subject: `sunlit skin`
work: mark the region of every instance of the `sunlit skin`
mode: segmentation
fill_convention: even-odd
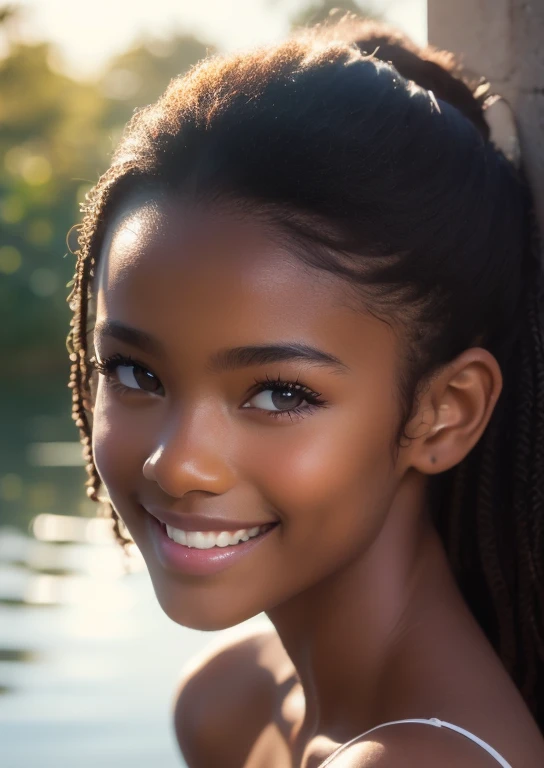
[[[98,381],[93,418],[93,446],[96,465],[113,504],[145,558],[160,605],[175,622],[198,629],[228,628],[263,611],[270,617],[281,640],[274,655],[293,675],[287,731],[273,738],[274,755],[288,755],[294,765],[314,768],[334,747],[379,722],[401,718],[438,716],[472,729],[507,754],[520,754],[536,736],[519,696],[462,601],[424,504],[427,477],[458,464],[482,436],[502,387],[501,372],[494,358],[484,348],[470,348],[438,373],[422,393],[418,409],[406,427],[408,439],[394,445],[401,412],[396,382],[403,359],[402,323],[382,321],[355,301],[340,278],[307,267],[261,221],[156,195],[132,195],[119,208],[107,227],[95,280],[96,303],[95,354],[100,361],[122,354],[139,364],[137,379],[129,361]],[[148,506],[155,504],[183,516],[210,514],[260,523],[280,523],[255,552],[213,576],[184,576],[163,567],[150,540]],[[337,361],[292,359],[233,367],[219,364],[225,350],[301,344]],[[257,395],[255,381],[296,382],[319,397],[320,405],[297,399],[299,413],[275,411],[264,386]],[[440,750],[442,743],[466,765],[488,766],[487,757],[449,734],[418,734],[413,739]],[[364,743],[345,765],[383,765],[365,761]],[[246,740],[256,739],[250,714],[243,725]],[[255,751],[245,766],[265,765]],[[134,330],[152,341],[143,347]]]

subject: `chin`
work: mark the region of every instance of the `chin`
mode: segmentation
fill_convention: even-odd
[[[217,631],[227,629],[243,622],[261,613],[262,607],[252,610],[247,607],[234,605],[233,602],[223,597],[213,597],[213,589],[179,587],[173,588],[161,580],[155,580],[151,573],[154,590],[160,606],[166,615],[174,622],[185,627],[201,631]]]

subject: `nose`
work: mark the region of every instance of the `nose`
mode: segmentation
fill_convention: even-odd
[[[226,450],[229,443],[226,424],[216,410],[200,409],[191,413],[185,412],[169,420],[161,432],[157,443],[143,465],[143,474],[146,479],[157,483],[164,492],[171,497],[180,498],[191,491],[201,491],[219,495],[227,492],[235,484],[235,475],[230,465]]]

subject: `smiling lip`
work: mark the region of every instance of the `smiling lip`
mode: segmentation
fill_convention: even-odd
[[[276,528],[278,524],[273,524],[263,533],[244,542],[222,548],[216,547],[205,549],[194,548],[177,543],[168,537],[164,523],[151,514],[147,516],[148,529],[156,556],[163,568],[190,576],[209,576],[223,571],[248,555],[263,544]]]
[[[218,516],[209,516],[199,515],[195,513],[173,513],[161,508],[152,505],[143,507],[146,511],[160,522],[178,529],[189,532],[215,532],[230,531],[234,532],[243,529],[249,529],[269,524],[279,522],[276,520],[270,520],[250,521],[229,519]]]

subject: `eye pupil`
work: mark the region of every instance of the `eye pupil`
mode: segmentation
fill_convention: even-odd
[[[303,396],[299,393],[284,389],[286,390],[277,391],[273,392],[271,399],[274,406],[280,410],[296,407],[304,400]]]
[[[135,380],[140,388],[149,392],[154,392],[160,389],[161,386],[159,380],[149,371],[137,365],[133,365],[132,372]]]

